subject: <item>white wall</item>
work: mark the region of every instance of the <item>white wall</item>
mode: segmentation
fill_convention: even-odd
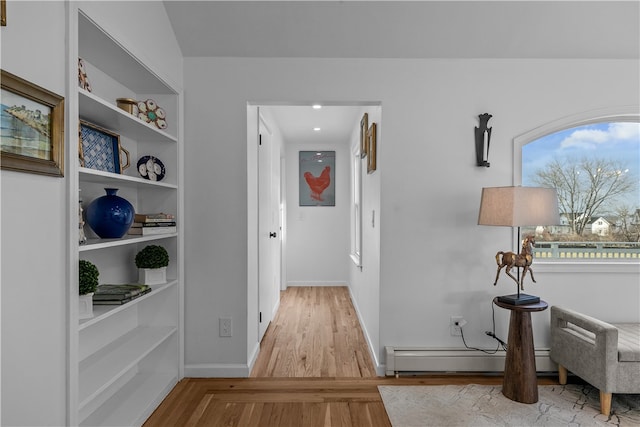
[[[353,302],[361,320],[362,328],[370,348],[375,349],[380,346],[379,334],[380,292],[380,229],[385,225],[381,222],[380,207],[380,187],[381,177],[385,172],[385,164],[384,159],[378,156],[376,171],[370,174],[366,171],[368,158],[362,160],[361,182],[362,192],[362,228],[361,269],[350,261],[350,288]],[[377,144],[378,153],[385,142],[384,124],[382,120],[382,106],[371,106],[366,108],[370,127],[372,122],[377,124]],[[352,144],[359,144],[360,134],[360,129],[358,125],[352,137]],[[372,355],[376,364],[384,363],[375,351]]]
[[[314,99],[349,102],[361,100],[381,102],[384,119],[379,155],[380,175],[380,326],[366,320],[365,328],[372,337],[379,336],[378,355],[384,345],[410,345],[430,347],[462,347],[459,338],[449,336],[449,315],[465,315],[472,345],[489,345],[483,331],[490,327],[492,296],[513,291],[508,284],[493,285],[495,252],[511,246],[509,229],[476,226],[481,187],[512,184],[512,138],[557,118],[602,107],[639,104],[638,60],[431,60],[185,58],[187,162],[187,247],[186,252],[188,284],[186,334],[186,363],[195,367],[208,363],[247,364],[246,332],[241,330],[230,340],[217,338],[217,314],[226,309],[246,316],[247,266],[247,199],[246,102],[258,100],[267,103],[282,100],[305,102]],[[626,274],[611,275],[538,273],[538,284],[528,288],[554,304],[563,302],[579,309],[595,305],[589,302],[615,293],[627,297],[616,299],[615,308],[600,303],[598,309],[603,316],[638,320],[640,308],[637,270]],[[490,168],[476,168],[473,129],[483,112],[491,113],[493,129]],[[548,312],[534,314],[536,346],[548,347]],[[498,330],[504,337],[509,313],[497,310]],[[375,301],[362,302],[361,312],[374,309]],[[209,171],[207,179],[202,179],[202,170]]]
[[[336,141],[310,145],[303,141],[295,143],[289,143],[285,145],[287,172],[286,190],[287,194],[287,270],[286,274],[288,286],[321,286],[325,285],[340,286],[347,285],[349,280],[350,210],[350,149],[346,141]],[[299,151],[336,151],[335,174],[335,183],[336,194],[335,206],[299,206]]]
[[[66,183],[65,179],[2,170],[1,175],[1,229],[2,255],[1,264],[2,368],[1,372],[2,398],[2,425],[65,425],[66,334],[67,330],[66,315]],[[66,12],[62,2],[9,2],[7,4],[7,27],[1,27],[1,68],[65,97],[65,32]]]
[[[469,323],[465,328],[466,342],[476,346],[492,346],[496,343],[483,334],[491,328],[491,301],[494,296],[514,292],[513,285],[501,280],[496,287],[492,286],[496,268],[493,258],[497,251],[512,248],[510,229],[476,226],[481,187],[512,184],[513,138],[550,121],[580,112],[616,105],[639,105],[638,61],[528,60],[471,61],[437,61],[413,67],[411,71],[402,73],[413,93],[383,104],[386,143],[382,148],[385,167],[381,188],[383,226],[381,230],[381,295],[380,346],[461,347],[460,339],[449,335],[448,323],[451,315],[463,315]],[[534,264],[538,283],[526,285],[526,290],[540,296],[551,304],[565,305],[607,319],[637,321],[640,315],[639,269],[626,269],[627,273],[612,275],[608,272],[593,274],[579,268],[570,274],[560,273],[558,269],[545,273]],[[477,114],[492,113],[491,168],[475,167],[472,131],[477,124]],[[548,328],[549,311],[532,314],[536,348],[548,348],[550,342]],[[506,337],[509,312],[496,308],[499,335]],[[611,294],[627,296],[612,303]],[[419,75],[429,76],[422,83]]]
[[[69,176],[54,178],[2,170],[1,175],[1,254],[2,380],[1,425],[66,425],[67,381],[68,319],[67,268],[70,264],[67,245],[68,235],[77,231],[67,229],[69,211],[75,216],[76,206],[69,208],[71,196],[67,194]],[[0,29],[1,45],[0,67],[67,98],[67,115],[72,109],[68,98],[76,87],[67,88],[67,41],[65,37],[68,3],[61,1],[7,1],[7,26]],[[182,87],[182,58],[162,2],[133,2],[89,1],[80,5],[102,25],[120,36],[132,50],[161,71],[163,79]],[[77,134],[66,129],[65,149],[69,159],[76,160]],[[147,37],[140,37],[139,25],[144,25]]]

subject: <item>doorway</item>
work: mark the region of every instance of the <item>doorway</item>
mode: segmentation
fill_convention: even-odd
[[[256,307],[256,315],[248,314],[249,341],[254,333],[257,347],[249,354],[250,360],[266,350],[258,347],[268,326],[263,320],[273,320],[264,314],[271,308],[274,317],[279,306],[283,308],[279,292],[268,294],[274,289],[286,290],[291,287],[343,287],[351,301],[366,293],[373,293],[374,297],[368,296],[363,299],[364,309],[351,308],[354,318],[367,322],[361,315],[365,313],[371,324],[369,332],[373,338],[366,334],[365,341],[371,349],[376,347],[378,331],[377,297],[379,286],[379,255],[374,257],[374,251],[379,252],[379,238],[371,240],[371,248],[364,244],[366,254],[368,248],[369,261],[366,278],[362,278],[362,269],[358,269],[349,256],[352,227],[352,147],[360,142],[360,124],[363,112],[371,108],[377,109],[379,118],[380,105],[358,104],[324,105],[319,111],[310,104],[277,103],[273,104],[248,105],[248,152],[249,220],[248,226],[249,248],[249,277],[248,308]],[[336,157],[336,206],[300,206],[299,199],[302,179],[298,169],[300,151],[333,151]],[[273,210],[265,207],[263,189],[279,178],[263,173],[277,163],[281,185],[279,192],[270,189],[271,194],[279,194],[279,199],[273,203],[279,222],[276,240],[282,245],[279,265],[272,265],[271,272],[264,264],[273,257],[262,250],[271,233],[261,225],[266,219],[262,213],[269,209],[268,217],[274,217]],[[265,165],[259,152],[260,136],[263,132],[267,134],[273,150],[279,152],[280,156],[271,156],[272,165]],[[379,183],[372,191],[378,194],[366,200],[377,205],[371,211],[374,215],[379,202]],[[275,271],[281,271],[277,286],[265,285],[272,282]],[[365,280],[373,285],[365,289],[361,285]],[[369,181],[380,182],[374,175]]]

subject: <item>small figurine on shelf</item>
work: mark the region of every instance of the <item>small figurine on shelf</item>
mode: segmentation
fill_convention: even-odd
[[[82,58],[78,58],[78,77],[79,81],[78,82],[80,87],[85,90],[89,92],[93,91],[92,90],[87,74],[85,64]]]
[[[83,209],[82,205],[83,201],[81,197],[79,200],[79,212],[78,210],[79,218],[79,244],[85,244],[87,240],[84,230],[84,225],[85,223],[83,217]]]

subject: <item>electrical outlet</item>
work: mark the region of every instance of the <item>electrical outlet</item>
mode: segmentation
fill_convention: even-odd
[[[232,318],[228,317],[230,318],[219,318],[219,336],[222,337],[231,337],[232,335]]]
[[[461,328],[466,322],[462,316],[451,316],[450,319],[450,334],[453,336],[461,336],[462,334]]]

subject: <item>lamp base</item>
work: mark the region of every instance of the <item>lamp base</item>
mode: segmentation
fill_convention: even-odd
[[[508,304],[515,305],[520,305],[535,304],[539,302],[540,298],[536,296],[525,294],[514,294],[510,295],[498,296],[498,301]]]

